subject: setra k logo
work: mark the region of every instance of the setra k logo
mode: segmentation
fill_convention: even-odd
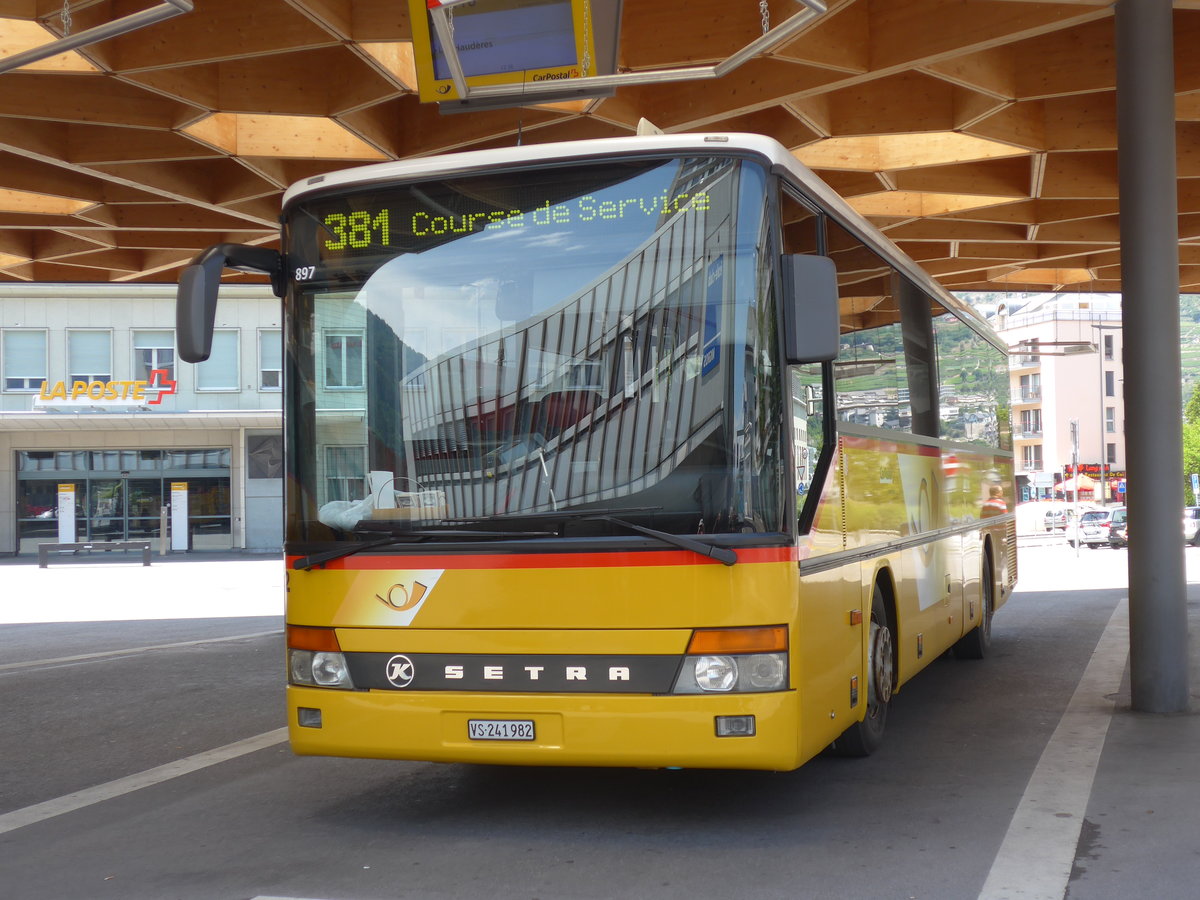
[[[403,688],[411,684],[415,675],[415,666],[407,656],[397,654],[391,657],[386,664],[385,673],[386,678],[394,687]]]

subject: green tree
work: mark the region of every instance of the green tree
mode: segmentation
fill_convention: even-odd
[[[1185,506],[1191,506],[1200,505],[1200,499],[1195,496],[1191,487],[1190,473],[1200,473],[1200,421],[1187,421],[1183,426],[1183,460],[1185,480]],[[1189,408],[1197,400],[1194,392],[1189,404]]]
[[[1198,382],[1194,388],[1190,397],[1187,401],[1184,408],[1184,420],[1185,424],[1194,425],[1200,424],[1200,382]],[[1200,471],[1200,470],[1192,469],[1188,471]]]

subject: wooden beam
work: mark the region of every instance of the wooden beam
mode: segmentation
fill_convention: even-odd
[[[955,125],[955,96],[957,88],[944,81],[916,72],[905,72],[828,93],[831,107],[830,131],[833,136],[848,135],[889,134],[930,131],[951,131]]]
[[[992,223],[958,222],[939,219],[929,219],[910,222],[885,231],[892,240],[932,240],[936,241],[965,240],[996,242],[1025,242],[1025,230],[1023,226],[1010,224]]]
[[[182,204],[165,203],[161,204],[139,204],[123,206],[107,206],[85,212],[62,226],[74,230],[85,227],[88,221],[101,228],[108,229],[159,230],[164,231],[227,230],[245,230],[246,218],[236,213],[232,204],[229,211],[223,214],[211,209]],[[277,231],[277,223],[268,220],[262,223],[265,231]]]
[[[957,55],[939,62],[929,63],[921,68],[925,72],[974,91],[989,95],[999,100],[1010,100],[1016,97],[1016,77],[1014,56],[1006,46],[992,49]]]
[[[976,0],[969,2],[954,0],[906,0],[901,3],[874,3],[871,8],[871,68],[877,70],[896,66],[926,64],[1019,41],[1026,41],[1046,35],[1049,42],[1061,41],[1061,31],[1075,29],[1087,22],[1110,17],[1110,10],[1056,3],[1016,4],[999,0]]]
[[[117,80],[87,75],[66,75],[42,76],[10,72],[4,75],[4,89],[0,94],[0,116],[29,120],[46,120],[169,129],[187,112],[187,108],[180,103],[153,96]]]
[[[759,58],[748,62],[716,82],[689,82],[625,87],[618,90],[618,94],[640,110],[644,116],[666,130],[701,130],[711,122],[773,106],[835,82],[840,76],[828,70],[772,59]]]
[[[74,124],[69,126],[67,146],[61,156],[66,161],[81,166],[135,162],[162,162],[210,158],[219,155],[214,149],[183,135],[174,132],[143,130],[135,134],[130,129],[107,126]]]
[[[1017,99],[1031,99],[1082,93],[1114,90],[1116,82],[1114,26],[1109,9],[1092,14],[1092,21],[1078,23],[1072,30],[1068,40],[1060,33],[1045,34],[1014,45],[1017,79]]]
[[[870,27],[870,3],[862,0],[844,4],[838,8],[832,8],[797,37],[774,52],[778,58],[850,73],[867,73],[870,69],[869,43]]]
[[[759,37],[762,33],[761,18],[757,4],[743,4],[735,8],[719,0],[695,0],[688,4],[686,15],[680,15],[679,10],[668,3],[625,2],[623,6],[619,47],[620,65],[631,70],[713,63],[724,59]]]
[[[990,140],[997,141],[1032,150],[1044,148],[1046,142],[1044,110],[1038,101],[1009,103],[978,119],[965,128],[966,133]]]
[[[1116,150],[1116,91],[1101,91],[1077,96],[1050,98],[1040,102],[1044,115],[1044,147],[1049,151]]]
[[[1098,151],[1094,152],[1056,152],[1047,154],[1041,195],[1047,198],[1117,198],[1119,194],[1117,183],[1117,161],[1115,152]]]
[[[255,0],[251,4],[240,0],[203,0],[190,14],[169,19],[144,29],[104,42],[105,59],[110,67],[126,73],[248,57],[338,44],[338,38],[281,0]]]
[[[938,191],[966,194],[981,194],[1011,197],[1015,199],[1028,198],[1030,194],[1030,161],[1028,157],[1020,156],[1012,158],[966,162],[954,165],[931,166],[895,171],[892,175],[899,190]]]
[[[286,0],[289,4],[325,30],[343,40],[360,42],[410,40],[412,36],[407,3],[402,0]]]
[[[1057,243],[1076,243],[1119,242],[1120,238],[1118,216],[1109,217],[1094,218],[1042,224],[1038,232],[1039,240]]]
[[[57,166],[16,154],[0,151],[0,188],[23,191],[96,202],[103,200],[104,182],[86,174]]]

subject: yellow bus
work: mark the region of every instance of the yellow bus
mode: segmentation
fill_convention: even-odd
[[[285,193],[281,251],[225,244],[208,249],[180,277],[179,354],[187,361],[206,357],[222,268],[267,271],[284,302],[288,729],[297,754],[499,764],[793,769],[827,748],[863,756],[880,746],[893,694],[944,651],[977,658],[988,653],[992,620],[1017,578],[1006,348],[972,309],[946,292],[773,139],[744,133],[645,136],[488,150],[374,165],[308,179]]]

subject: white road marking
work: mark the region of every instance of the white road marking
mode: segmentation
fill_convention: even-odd
[[[287,728],[280,728],[122,778],[0,815],[0,834],[2,834],[151,786],[263,749],[285,742],[287,738]]]
[[[144,652],[242,640],[282,634],[282,628],[276,630],[154,645],[61,657],[4,664],[0,664],[0,672],[28,668],[45,667],[129,656]]]
[[[1052,737],[1045,748],[1022,796],[978,900],[1064,900],[1096,771],[1115,704],[1109,697],[1119,691],[1129,651],[1128,603],[1124,599],[1117,606]]]

